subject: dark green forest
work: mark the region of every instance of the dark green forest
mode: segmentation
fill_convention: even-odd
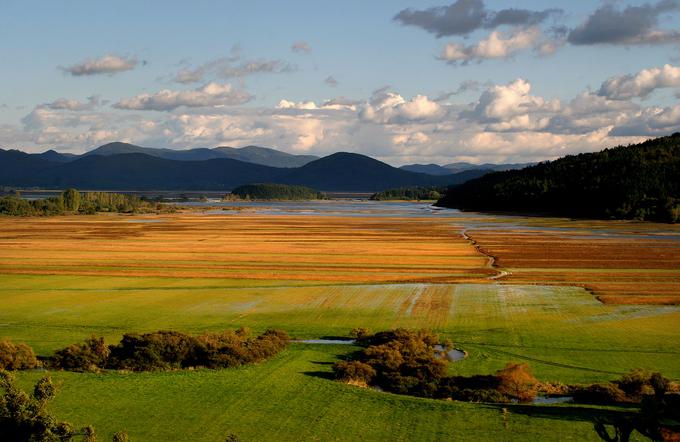
[[[233,189],[227,199],[232,199],[235,197],[239,199],[272,200],[308,200],[321,199],[325,198],[324,194],[306,186],[263,183],[257,183],[240,186]]]
[[[437,202],[437,206],[479,211],[502,211],[610,219],[629,219],[674,222],[680,222],[680,132],[670,136],[649,140],[640,144],[616,147],[598,152],[567,156],[554,161],[540,163],[523,169],[492,173],[457,186],[448,187],[445,195]]]
[[[393,189],[389,189],[381,192],[375,193],[369,198],[372,200],[379,201],[402,200],[414,201],[425,200],[438,200],[445,191],[447,187],[443,186],[423,186],[419,187],[404,187]]]

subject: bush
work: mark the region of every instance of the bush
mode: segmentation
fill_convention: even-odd
[[[508,363],[505,368],[496,372],[496,376],[499,380],[498,391],[502,394],[511,398],[515,399],[520,402],[532,402],[536,396],[538,381],[533,375],[531,369],[527,364],[515,363]]]
[[[290,339],[285,332],[278,330],[268,330],[258,337],[252,337],[247,329],[218,333],[209,333],[196,337],[175,331],[161,331],[143,334],[130,333],[124,335],[119,344],[106,346],[103,338],[92,337],[81,344],[71,345],[55,353],[49,362],[53,367],[76,371],[94,371],[105,368],[138,371],[167,370],[192,367],[227,368],[262,361],[275,355],[287,347]]]
[[[622,403],[628,400],[624,391],[622,390],[616,385],[612,383],[603,383],[601,384],[594,384],[582,387],[575,388],[572,393],[575,402],[604,405]]]
[[[10,341],[0,341],[0,370],[17,370],[37,368],[38,362],[32,348],[25,344],[15,344]]]
[[[99,338],[92,336],[81,344],[73,344],[56,352],[54,356],[50,359],[50,365],[57,368],[75,371],[96,371],[106,366],[110,352],[109,348],[105,343],[104,338]]]
[[[337,379],[346,382],[353,382],[362,383],[369,385],[376,374],[376,372],[374,368],[367,364],[359,361],[342,361],[335,364],[333,368]]]
[[[652,373],[643,369],[637,369],[623,376],[618,380],[613,382],[625,393],[629,399],[638,400],[644,395],[653,394],[654,390],[651,384]]]

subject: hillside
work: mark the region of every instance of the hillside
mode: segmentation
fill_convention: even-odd
[[[241,185],[260,182],[300,185],[324,191],[379,191],[395,187],[457,184],[480,175],[484,172],[467,173],[439,177],[404,171],[368,157],[356,154],[335,154],[312,162],[298,168],[275,168],[231,159],[221,158],[199,161],[181,161],[161,158],[141,153],[102,155],[86,155],[69,162],[46,161],[39,156],[27,154],[19,151],[0,151],[0,185],[22,187],[62,188],[73,187],[83,189],[124,190],[229,190]]]
[[[281,178],[278,183],[305,185],[325,191],[378,191],[390,188],[413,186],[444,185],[453,185],[481,175],[482,173],[461,176],[457,175],[436,176],[405,171],[366,156],[358,154],[341,152],[333,154],[310,163]]]
[[[550,162],[542,163],[520,170],[493,173],[449,189],[444,197],[438,201],[436,205],[466,210],[532,212],[565,216],[668,221],[680,222],[680,133],[671,136],[649,140],[640,144],[606,149],[600,152],[569,156]]]

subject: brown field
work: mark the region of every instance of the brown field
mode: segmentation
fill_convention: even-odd
[[[0,217],[0,274],[92,275],[103,276],[139,276],[360,283],[403,282],[483,282],[496,271],[488,267],[487,260],[460,236],[460,229],[439,220],[412,218],[372,218],[248,215],[202,215],[192,213],[158,216],[131,216],[109,215],[21,219]]]
[[[502,280],[508,283],[521,284],[569,285],[584,287],[594,293],[601,302],[612,304],[680,304],[680,241],[645,235],[630,236],[614,235],[599,237],[576,232],[526,231],[519,229],[499,229],[494,231],[468,230],[468,235],[477,242],[482,252],[494,257],[497,266],[511,273]]]

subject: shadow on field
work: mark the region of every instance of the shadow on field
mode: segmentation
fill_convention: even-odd
[[[498,410],[501,413],[503,409],[507,409],[511,414],[524,415],[535,418],[557,419],[561,420],[591,422],[595,423],[597,421],[609,424],[613,424],[623,418],[630,418],[638,415],[637,408],[631,407],[637,411],[631,411],[604,409],[579,406],[558,406],[552,405],[548,406],[532,405],[508,404],[503,404],[493,405],[489,404],[484,407]]]
[[[323,371],[317,370],[319,371],[305,371],[301,373],[307,376],[319,378],[327,380],[335,380],[334,373],[331,371]],[[331,361],[310,361],[312,364],[320,366],[331,366],[335,363]]]

